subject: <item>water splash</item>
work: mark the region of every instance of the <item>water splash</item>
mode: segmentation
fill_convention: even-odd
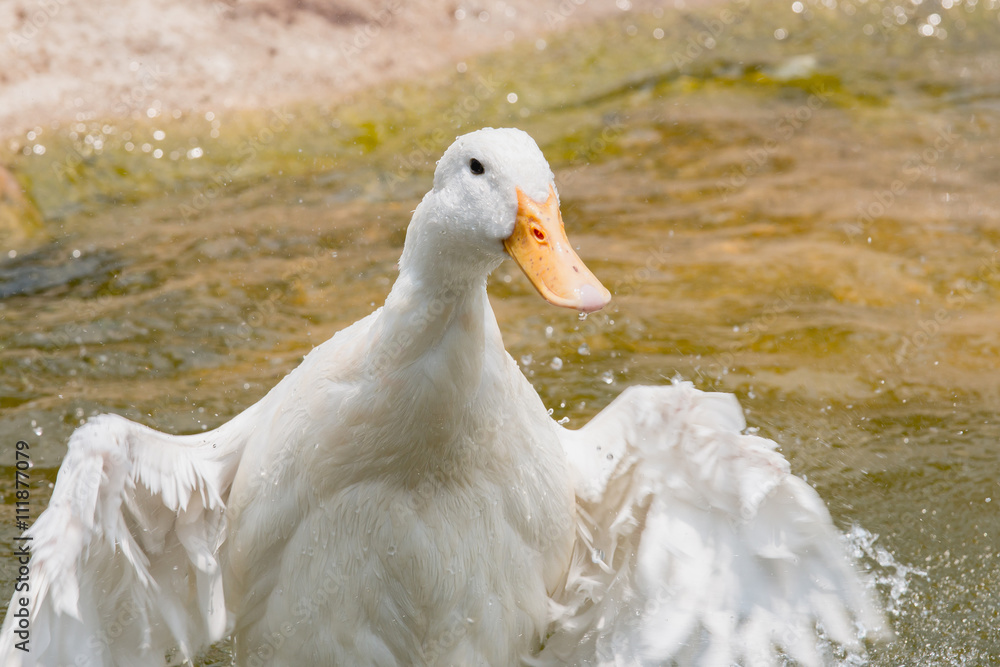
[[[848,552],[854,561],[871,576],[870,585],[884,593],[885,611],[894,618],[899,616],[913,576],[927,578],[927,571],[901,563],[882,545],[876,544],[879,536],[854,523],[842,536]]]

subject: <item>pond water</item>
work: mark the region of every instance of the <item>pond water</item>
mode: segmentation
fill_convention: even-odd
[[[777,441],[797,472],[817,488],[876,576],[898,638],[869,648],[872,665],[983,665],[1000,663],[1000,415],[1000,24],[997,0],[898,2],[829,1],[716,5],[696,12],[671,9],[563,33],[476,60],[418,83],[400,83],[338,104],[269,109],[254,113],[164,114],[135,121],[83,118],[10,143],[2,159],[25,184],[42,217],[0,263],[0,441],[31,443],[34,514],[46,503],[69,433],[89,415],[110,410],[172,433],[213,428],[252,404],[318,344],[381,304],[392,282],[410,213],[429,184],[434,162],[455,135],[485,125],[518,125],[536,137],[555,169],[570,239],[616,297],[608,308],[585,319],[543,303],[511,263],[491,277],[491,295],[508,347],[556,417],[580,426],[628,385],[688,378],[703,388],[737,393],[754,428]],[[0,476],[0,542],[13,546],[13,454]],[[7,558],[0,573],[7,591],[14,569]],[[223,646],[207,662],[227,661]]]

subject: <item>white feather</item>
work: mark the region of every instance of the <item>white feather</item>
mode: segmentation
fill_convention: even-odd
[[[485,290],[487,274],[505,258],[502,241],[511,234],[518,187],[531,197],[544,197],[552,184],[552,173],[531,138],[516,130],[486,130],[462,137],[440,160],[433,189],[420,204],[408,231],[398,279],[384,307],[317,348],[261,401],[215,432],[173,437],[111,415],[94,418],[72,435],[49,506],[31,529],[31,653],[18,651],[10,614],[0,635],[0,663],[7,665],[157,665],[171,649],[184,660],[231,632],[238,665],[577,664],[777,664],[782,653],[806,665],[819,664],[818,632],[850,651],[860,651],[858,625],[871,637],[882,631],[881,619],[845,558],[829,515],[815,492],[790,471],[771,441],[743,434],[743,415],[733,396],[701,393],[689,385],[630,389],[579,432],[560,429],[506,351]],[[471,157],[481,162],[486,173],[469,172]]]
[[[578,495],[586,528],[576,546],[575,559],[544,650],[535,664],[782,664],[786,655],[805,665],[824,664],[816,648],[820,631],[849,652],[864,653],[858,636],[888,637],[888,629],[846,557],[837,532],[822,501],[812,488],[793,474],[772,441],[742,433],[745,426],[740,406],[733,396],[700,392],[688,383],[677,383],[667,387],[631,387],[580,431],[563,431],[563,440],[579,474]]]
[[[11,614],[5,621],[0,638],[0,654],[4,665],[163,665],[166,651],[176,647],[184,657],[225,635],[226,615],[217,553],[224,539],[223,500],[243,447],[232,426],[198,436],[169,436],[110,414],[94,418],[72,435],[49,505],[25,536],[31,539],[30,586],[30,652],[17,650]]]

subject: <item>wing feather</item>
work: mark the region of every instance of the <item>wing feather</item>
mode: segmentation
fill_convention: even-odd
[[[578,472],[577,491],[581,510],[575,561],[553,611],[554,625],[537,664],[731,664],[774,665],[789,657],[804,665],[823,665],[822,636],[848,653],[863,654],[864,647],[858,636],[878,637],[889,632],[869,592],[850,562],[824,503],[809,485],[789,472],[789,466],[772,441],[744,433],[743,413],[734,396],[697,391],[689,382],[670,386],[630,388],[582,430],[563,432],[567,453]]]
[[[30,585],[30,653],[15,649],[14,620],[9,613],[0,635],[0,664],[11,666],[78,664],[116,666],[165,664],[166,652],[176,649],[176,658],[186,659],[225,634],[228,622],[217,553],[226,536],[225,501],[246,439],[239,437],[239,418],[214,432],[190,436],[170,436],[114,415],[100,415],[73,433],[49,505],[24,536],[31,540]]]

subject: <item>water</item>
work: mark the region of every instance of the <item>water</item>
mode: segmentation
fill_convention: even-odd
[[[0,439],[32,443],[35,512],[45,503],[70,431],[91,413],[110,410],[170,432],[193,432],[219,425],[259,398],[311,348],[381,304],[393,280],[406,224],[440,153],[454,135],[481,125],[518,125],[536,136],[556,170],[569,235],[584,259],[616,296],[610,307],[583,320],[543,303],[512,264],[497,270],[489,287],[508,348],[557,418],[581,425],[629,384],[666,382],[677,375],[741,397],[750,424],[780,443],[794,470],[816,487],[877,579],[898,636],[893,645],[869,647],[872,665],[982,665],[1000,662],[1000,516],[998,399],[1000,395],[1000,48],[997,3],[925,2],[734,3],[687,14],[672,10],[587,28],[468,63],[467,74],[443,73],[423,83],[406,83],[333,107],[296,107],[280,128],[274,111],[179,118],[172,126],[106,127],[100,118],[24,140],[8,163],[28,184],[44,220],[0,267]],[[13,530],[13,459],[3,461],[0,540],[10,549]],[[162,158],[135,150],[164,131]],[[260,148],[229,166],[249,138]],[[8,583],[14,575],[8,558],[0,575]],[[566,69],[567,57],[588,66]]]

